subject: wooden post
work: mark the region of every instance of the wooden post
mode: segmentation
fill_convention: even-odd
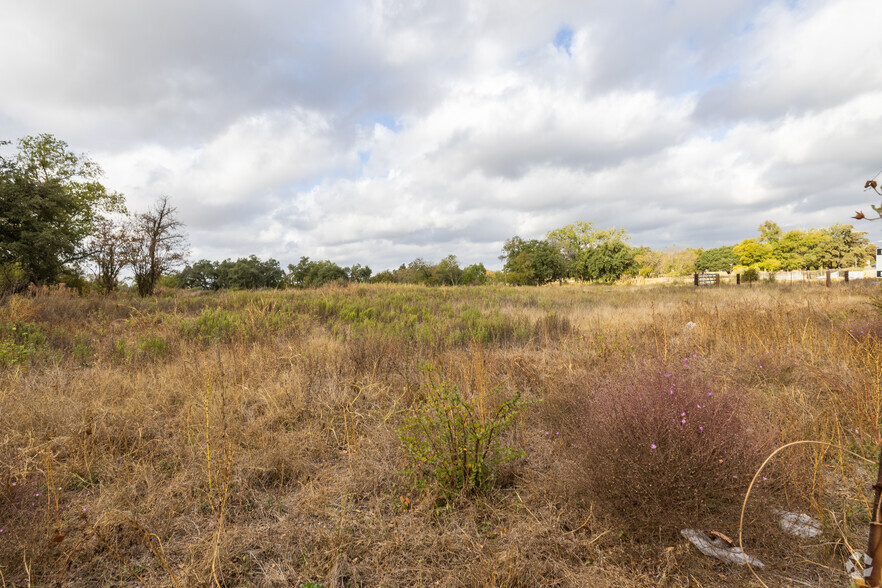
[[[844,271],[844,279],[845,283],[849,283],[849,272],[846,268],[846,270],[842,270],[840,271]]]
[[[699,285],[699,275],[698,273],[694,273],[693,277],[694,281],[694,285],[697,286]]]
[[[831,275],[832,271],[828,270],[825,272],[826,280],[826,287],[831,287],[831,281],[832,283]]]
[[[882,451],[880,451],[880,461],[876,485],[873,486],[875,493],[874,498],[873,515],[871,519],[868,546],[868,553],[872,559],[872,570],[869,579],[869,586],[876,588],[882,587],[882,511],[882,504],[880,504],[880,498],[882,498]]]
[[[736,275],[736,285],[740,285],[741,283],[741,274],[739,273],[737,274]]]

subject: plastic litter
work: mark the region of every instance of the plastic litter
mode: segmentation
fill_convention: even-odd
[[[781,529],[787,533],[794,536],[806,538],[813,538],[822,534],[823,530],[821,523],[815,519],[806,514],[790,512],[778,509],[774,509],[774,513],[779,516],[779,524]]]
[[[853,552],[846,562],[845,567],[846,571],[850,576],[851,580],[858,586],[868,586],[867,582],[872,570],[872,559],[868,555],[861,552]]]
[[[740,547],[734,546],[718,535],[712,539],[704,532],[691,529],[684,529],[679,532],[691,542],[695,545],[697,549],[706,555],[728,563],[739,565],[744,565],[748,562],[751,566],[760,567],[765,567],[761,561],[746,554],[742,551]]]

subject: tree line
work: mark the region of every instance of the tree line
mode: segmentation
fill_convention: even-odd
[[[0,156],[0,294],[23,291],[29,284],[42,285],[61,282],[85,288],[89,272],[92,287],[106,293],[120,287],[123,272],[131,274],[134,289],[142,296],[152,295],[158,284],[179,288],[213,290],[293,287],[306,288],[332,283],[392,283],[437,286],[481,285],[490,282],[535,286],[568,280],[610,283],[627,276],[684,275],[697,271],[736,271],[749,268],[765,271],[832,268],[861,266],[874,258],[875,246],[851,225],[838,223],[823,229],[782,231],[776,223],[768,220],[758,227],[758,236],[732,245],[708,249],[671,249],[660,251],[631,246],[624,228],[600,229],[593,222],[581,221],[549,231],[543,239],[525,239],[515,235],[504,243],[500,257],[502,271],[489,272],[481,262],[463,267],[452,253],[436,263],[422,258],[374,274],[369,266],[343,267],[330,260],[315,261],[306,256],[284,270],[276,259],[261,260],[255,255],[235,260],[185,262],[189,254],[184,228],[167,196],[161,196],[147,211],[129,215],[123,195],[108,190],[100,183],[103,173],[99,165],[83,154],[74,154],[66,143],[48,134],[18,139],[14,156]],[[0,141],[0,148],[11,143]]]

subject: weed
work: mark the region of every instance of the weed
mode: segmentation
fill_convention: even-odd
[[[162,360],[168,353],[168,344],[165,338],[161,336],[152,335],[148,335],[139,338],[137,349],[142,356],[151,360]]]
[[[12,366],[25,363],[30,355],[30,350],[25,344],[17,344],[8,339],[0,340],[0,366]]]
[[[399,436],[417,471],[424,471],[437,485],[446,498],[464,494],[483,493],[491,485],[501,466],[524,455],[524,451],[517,451],[502,445],[501,436],[529,405],[519,394],[490,410],[470,403],[445,379],[431,378],[425,399],[412,411],[399,431]]]

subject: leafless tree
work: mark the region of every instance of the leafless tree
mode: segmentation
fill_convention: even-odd
[[[119,274],[126,264],[127,241],[128,237],[124,228],[119,222],[107,217],[99,217],[95,223],[95,227],[88,246],[89,255],[97,270],[97,281],[105,294],[115,290]]]
[[[182,231],[184,226],[176,217],[177,208],[171,206],[168,197],[163,194],[148,211],[134,215],[127,230],[128,236],[126,243],[126,261],[132,268],[139,295],[145,297],[153,294],[156,284],[163,274],[183,262],[189,252],[186,238]]]

